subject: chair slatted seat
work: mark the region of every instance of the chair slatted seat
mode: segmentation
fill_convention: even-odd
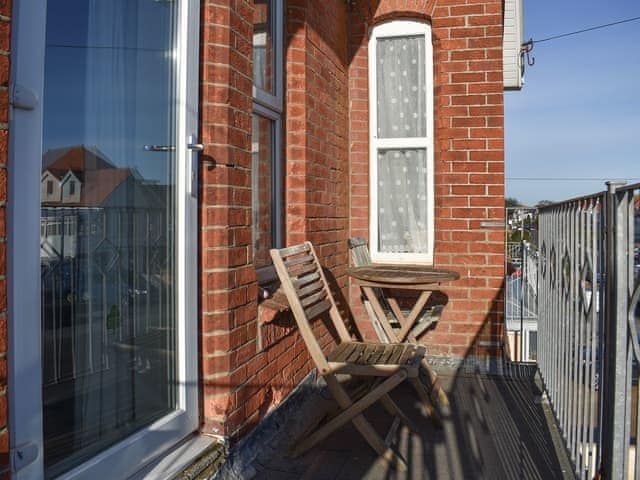
[[[386,364],[410,365],[413,360],[419,356],[424,355],[425,351],[424,347],[407,344],[374,344],[359,342],[343,342],[326,356],[330,363],[352,362],[361,365],[388,365]]]
[[[336,416],[296,443],[293,455],[300,454],[318,443],[347,422],[352,422],[363,437],[376,452],[400,470],[406,470],[406,462],[390,444],[391,435],[387,435],[386,441],[380,436],[362,414],[365,409],[378,402],[390,413],[396,417],[393,423],[395,429],[400,421],[415,431],[410,421],[389,396],[390,392],[407,379],[418,392],[427,413],[433,413],[426,389],[418,379],[419,370],[425,354],[424,346],[408,343],[357,342],[352,340],[337,308],[311,243],[306,242],[300,245],[270,251],[274,266],[302,337],[320,375],[324,377],[329,391],[335,399],[340,409]],[[339,338],[337,346],[325,355],[314,333],[311,322],[322,315],[328,315]],[[351,397],[337,378],[337,374],[348,374],[355,378],[373,382],[369,390],[356,398]]]

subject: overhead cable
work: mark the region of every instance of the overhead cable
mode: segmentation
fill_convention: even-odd
[[[612,180],[612,177],[603,178],[587,177],[506,177],[505,180],[516,181],[607,181]],[[617,180],[640,181],[640,178],[630,177],[616,177]]]
[[[640,15],[635,17],[629,18],[614,22],[609,23],[586,28],[579,30],[561,34],[541,39],[531,40],[529,41],[534,43],[540,43],[557,39],[578,34],[609,27],[621,24],[626,23],[632,22],[640,20]]]

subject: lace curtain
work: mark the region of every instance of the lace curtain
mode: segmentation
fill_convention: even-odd
[[[427,179],[426,156],[424,148],[412,150],[387,150],[378,152],[378,202],[379,248],[380,252],[397,253],[427,253],[427,204],[426,189]]]
[[[410,36],[397,38],[379,39],[377,46],[377,91],[378,107],[377,112],[378,138],[426,137],[426,97],[424,36]]]
[[[390,253],[427,253],[427,169],[426,150],[422,148],[379,150],[377,158],[378,186],[378,225],[379,251]],[[427,132],[426,115],[425,36],[408,36],[403,37],[380,39],[377,45],[377,134],[379,139],[392,139],[425,137]]]

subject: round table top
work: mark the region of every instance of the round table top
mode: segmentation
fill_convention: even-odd
[[[350,276],[362,280],[371,282],[404,285],[425,284],[456,280],[460,278],[459,273],[430,266],[410,265],[371,264],[365,266],[355,267],[347,269],[346,273]]]

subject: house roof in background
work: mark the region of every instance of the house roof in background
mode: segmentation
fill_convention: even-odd
[[[77,146],[65,147],[49,150],[43,154],[43,171],[47,170],[61,180],[70,169],[81,181],[84,174],[89,171],[109,169],[116,169],[115,165],[108,161],[105,155],[100,152],[97,148],[80,145]]]
[[[48,150],[43,156],[43,172],[47,171],[60,180],[70,171],[82,182],[79,202],[43,202],[43,206],[58,206],[62,204],[67,207],[76,207],[81,206],[86,207],[102,205],[112,192],[129,177],[134,175],[134,170],[127,168],[117,168],[96,148],[81,145]]]

